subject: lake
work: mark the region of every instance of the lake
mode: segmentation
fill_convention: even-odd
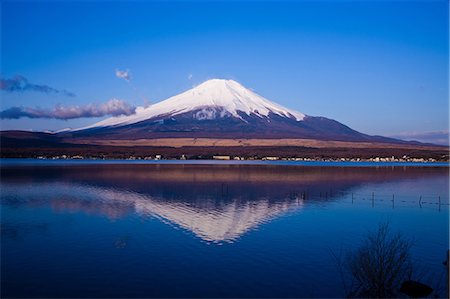
[[[412,242],[413,278],[433,287],[440,298],[447,296],[446,284],[447,274],[444,263],[449,247],[449,164],[423,164],[291,163],[155,162],[101,161],[97,162],[71,161],[1,160],[1,297],[292,297],[345,297],[347,290],[336,257],[345,257],[360,246],[371,232],[376,230],[381,223],[388,223],[391,230]]]

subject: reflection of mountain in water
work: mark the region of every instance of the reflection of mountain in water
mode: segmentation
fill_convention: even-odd
[[[231,242],[261,224],[311,203],[337,200],[337,197],[319,198],[313,195],[330,191],[347,191],[367,183],[400,181],[425,176],[431,178],[435,175],[442,175],[447,169],[417,168],[337,168],[303,167],[189,165],[79,165],[68,167],[34,167],[29,169],[8,167],[2,167],[2,204],[50,205],[57,210],[83,211],[87,213],[106,215],[111,218],[118,218],[130,213],[156,217],[187,230],[204,240],[210,242]]]
[[[248,231],[255,228],[259,225],[291,210],[297,209],[302,206],[303,200],[299,198],[287,198],[281,201],[272,201],[266,197],[251,201],[239,199],[216,200],[204,197],[202,206],[188,201],[167,200],[133,192],[83,185],[60,183],[43,184],[32,184],[25,189],[18,186],[5,186],[3,200],[7,202],[13,200],[7,196],[15,193],[14,197],[24,199],[27,204],[49,204],[57,210],[83,211],[89,213],[101,214],[113,218],[117,218],[131,212],[146,216],[152,216],[190,231],[202,239],[209,242],[229,242],[238,238]]]
[[[268,199],[259,199],[261,200],[250,202],[248,201],[239,203],[237,200],[231,200],[215,209],[202,208],[197,206],[191,206],[185,203],[160,202],[156,201],[145,202],[141,202],[137,208],[138,212],[155,215],[176,224],[192,232],[203,240],[215,242],[235,240],[248,231],[255,228],[262,223],[266,222],[290,210],[301,206],[301,202],[296,200],[287,200],[284,202],[271,203]]]

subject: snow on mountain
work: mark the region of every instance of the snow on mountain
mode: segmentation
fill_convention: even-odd
[[[56,131],[49,131],[49,133],[56,133],[69,132],[73,130],[72,128],[63,128],[65,129],[61,129]]]
[[[268,100],[243,86],[239,83],[233,80],[215,79],[211,79],[189,90],[148,107],[138,107],[135,114],[128,116],[111,117],[90,126],[78,129],[80,130],[99,127],[122,126],[135,123],[160,116],[168,117],[173,116],[191,111],[196,111],[192,116],[198,120],[211,119],[228,116],[232,116],[237,118],[241,118],[239,113],[252,114],[262,117],[267,117],[271,113],[281,116],[301,121],[305,118],[305,115],[299,112],[291,110]]]

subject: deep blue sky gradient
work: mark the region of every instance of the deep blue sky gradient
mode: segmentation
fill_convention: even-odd
[[[393,135],[405,132],[417,133],[448,130],[448,13],[448,1],[346,1],[232,2],[206,1],[186,2],[121,2],[67,1],[33,2],[1,1],[1,74],[5,79],[18,74],[25,76],[31,82],[68,90],[77,94],[75,98],[31,92],[15,93],[1,92],[1,109],[19,106],[50,108],[56,104],[75,105],[105,102],[112,98],[119,98],[136,105],[143,105],[145,97],[154,103],[181,92],[210,78],[228,78],[236,80],[267,98],[288,107],[310,115],[319,115],[335,119],[360,131],[371,134]],[[53,130],[90,124],[100,119],[88,118],[67,121],[23,118],[18,120],[1,120],[1,129]],[[130,69],[134,79],[129,83],[116,77],[115,69]]]

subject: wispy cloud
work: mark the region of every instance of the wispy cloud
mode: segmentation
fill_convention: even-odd
[[[75,94],[66,90],[61,90],[51,87],[47,85],[42,85],[30,83],[27,78],[22,76],[18,75],[12,78],[0,78],[0,89],[9,92],[17,92],[32,91],[45,93],[49,93],[60,94],[66,96],[72,97],[76,96]]]
[[[126,70],[120,70],[116,69],[115,73],[118,78],[121,78],[129,82],[132,78],[131,73],[128,69]]]
[[[422,142],[429,143],[444,145],[448,145],[449,143],[449,131],[447,130],[443,130],[439,131],[419,132],[404,132],[397,134],[388,136],[390,137],[410,141],[418,141]]]
[[[112,99],[102,104],[90,104],[82,106],[67,106],[57,105],[52,109],[48,109],[24,107],[13,107],[0,112],[0,119],[18,119],[23,117],[34,118],[44,118],[68,120],[69,119],[109,116],[131,115],[135,113],[136,109],[137,108],[119,99]]]

